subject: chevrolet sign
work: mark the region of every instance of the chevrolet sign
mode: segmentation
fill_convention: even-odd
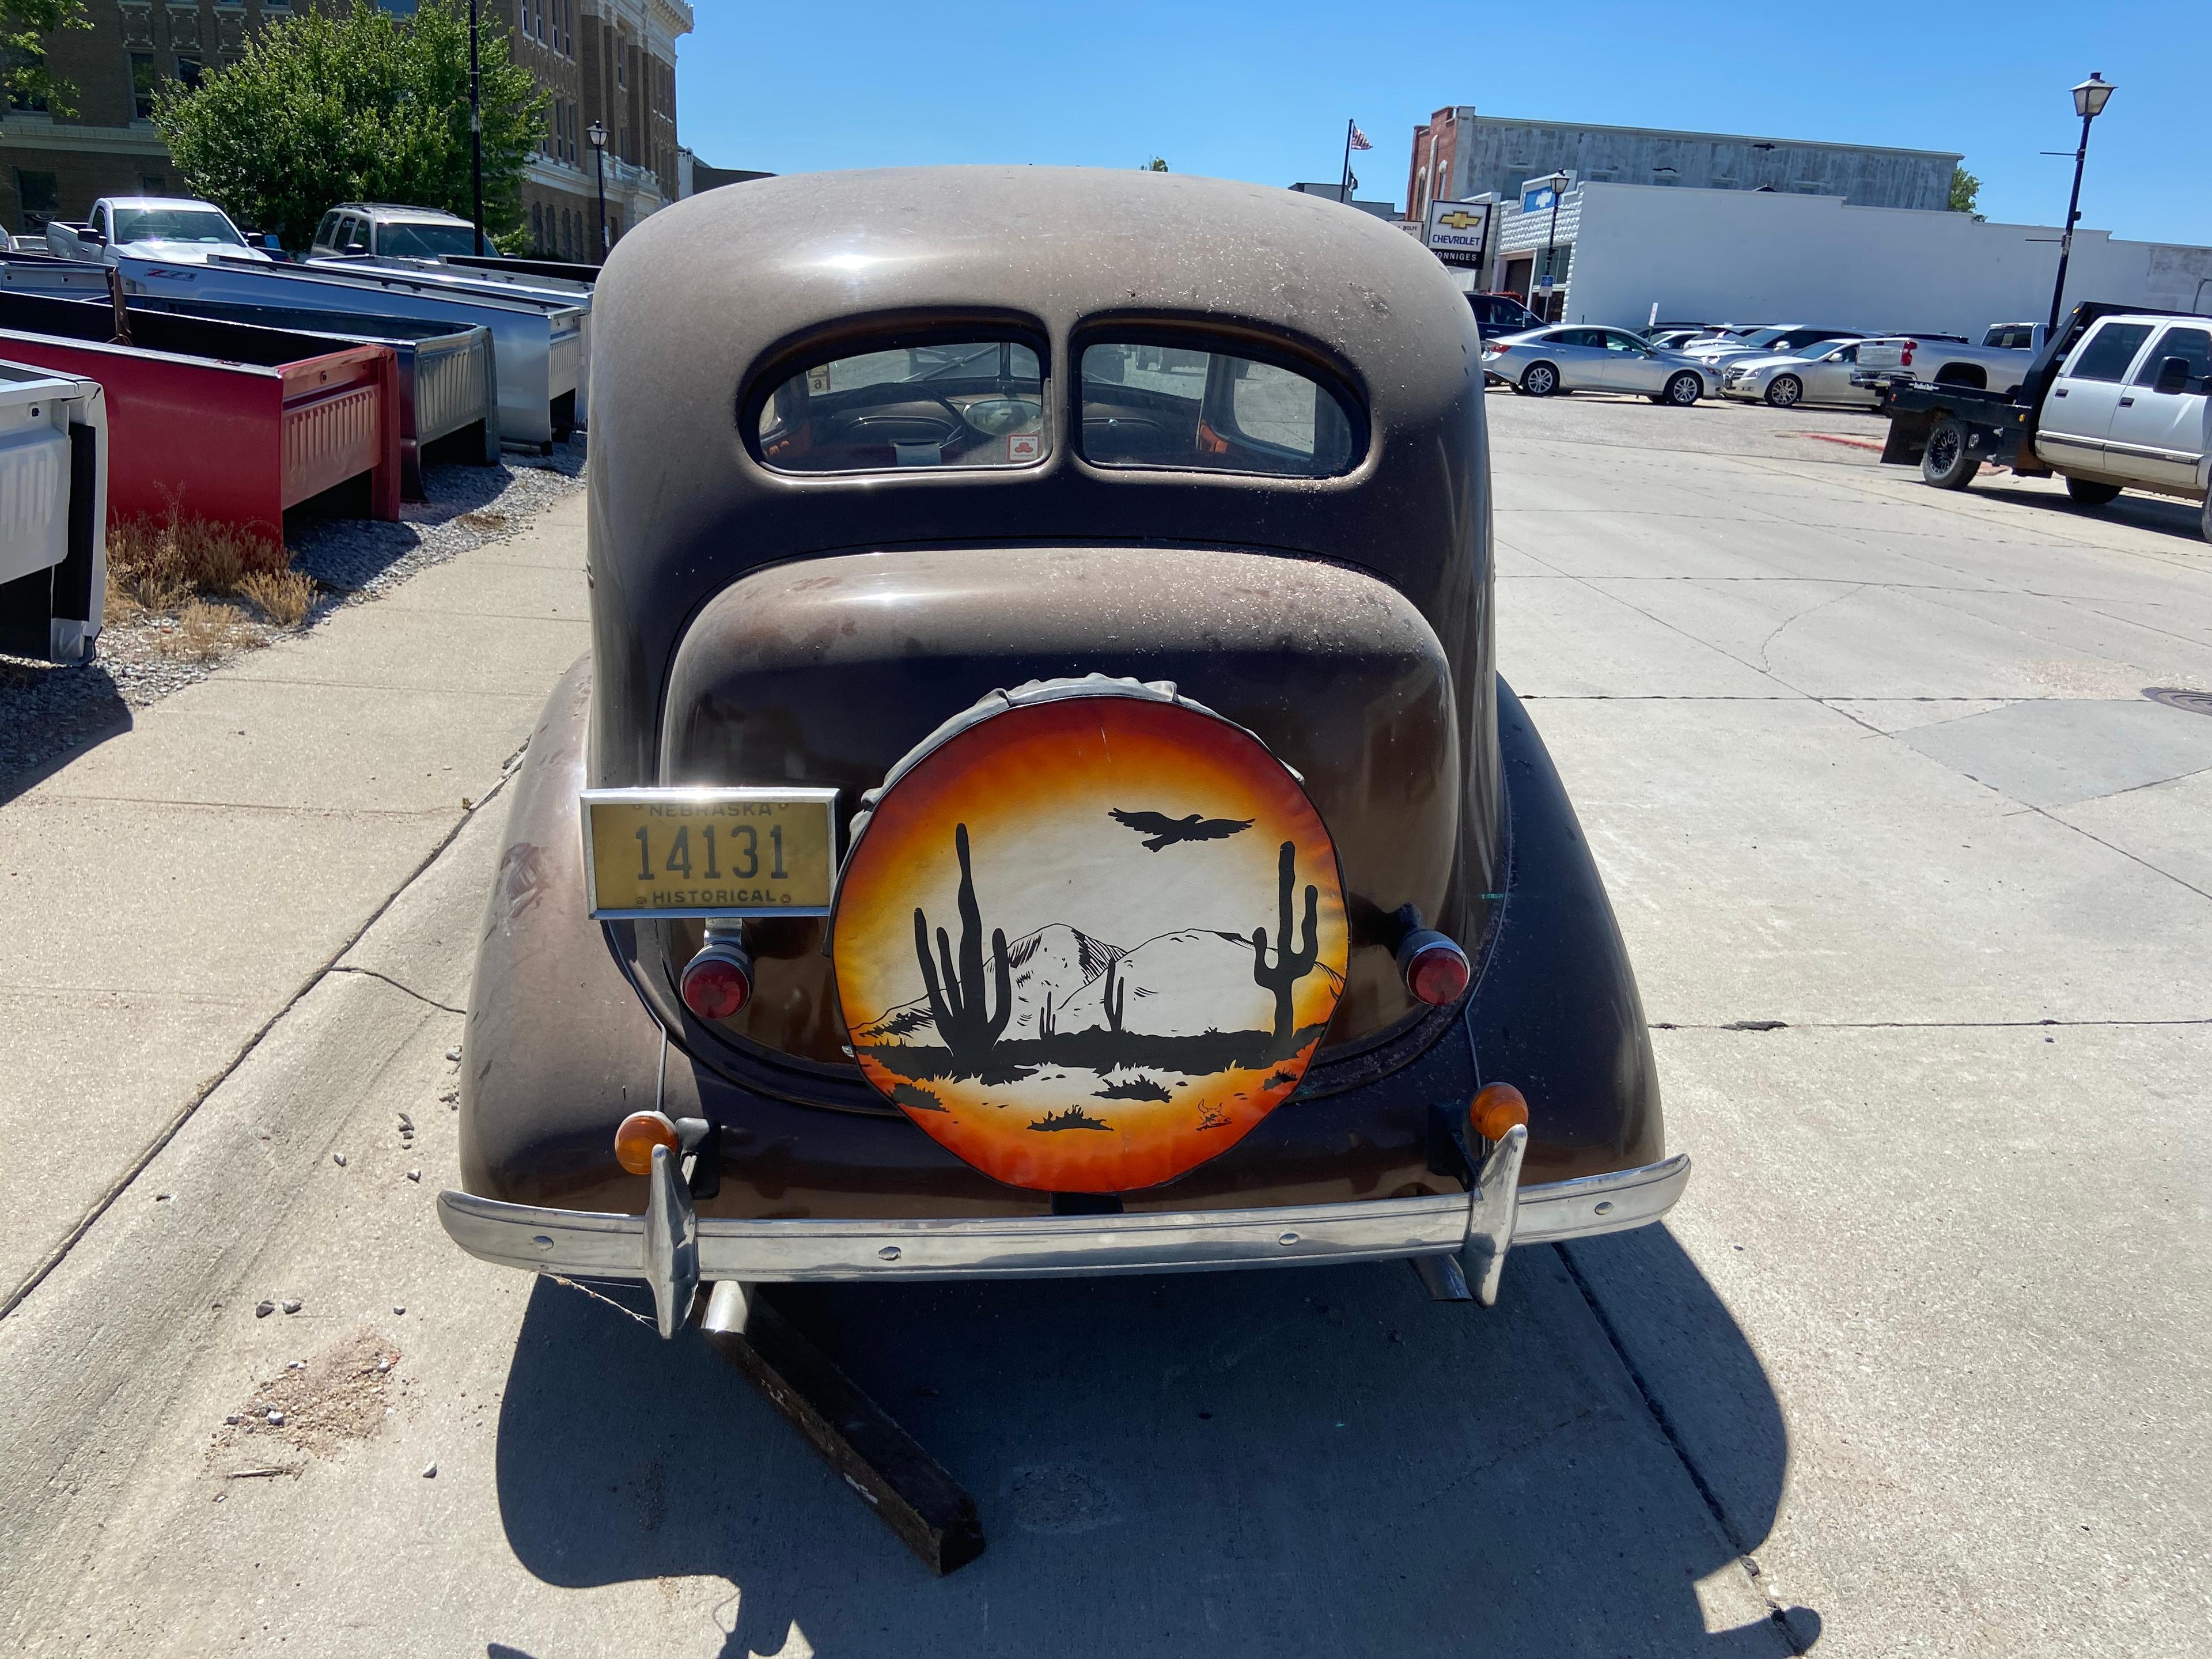
[[[1484,252],[1493,204],[1480,202],[1439,201],[1431,204],[1425,236],[1425,245],[1434,252],[1477,258]]]

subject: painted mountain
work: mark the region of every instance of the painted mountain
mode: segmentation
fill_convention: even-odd
[[[1055,922],[1008,945],[1014,1007],[1000,1043],[1114,1030],[1108,1011],[1109,965],[1115,967],[1109,988],[1121,997],[1121,1031],[1133,1037],[1200,1037],[1208,1034],[1266,1031],[1273,1018],[1273,995],[1254,980],[1252,941],[1232,933],[1193,929],[1162,935],[1127,951]],[[895,1009],[883,1019],[854,1032],[856,1046],[871,1049],[941,1046],[926,997]],[[1340,989],[1340,976],[1323,963],[1314,970]]]

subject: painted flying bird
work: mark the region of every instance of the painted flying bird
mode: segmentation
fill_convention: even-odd
[[[1127,812],[1110,808],[1109,817],[1139,835],[1151,837],[1144,842],[1147,850],[1157,851],[1176,842],[1223,839],[1248,829],[1254,820],[1208,819],[1194,811],[1178,821],[1158,812]]]

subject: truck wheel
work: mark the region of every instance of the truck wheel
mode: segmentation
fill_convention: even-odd
[[[1770,405],[1778,409],[1790,408],[1799,402],[1802,395],[1802,382],[1796,376],[1785,374],[1776,377],[1770,384],[1765,394],[1765,399]]]
[[[1528,396],[1542,398],[1553,395],[1559,389],[1559,374],[1555,367],[1546,362],[1539,362],[1530,365],[1524,372],[1521,382],[1521,389]]]
[[[1696,404],[1702,393],[1702,382],[1696,374],[1686,371],[1672,376],[1667,383],[1663,395],[1668,404],[1678,407],[1687,407]]]
[[[2212,543],[2212,493],[2209,491],[2201,510],[2201,528],[2204,539],[2209,543]]]
[[[1958,489],[1966,488],[1978,471],[1980,459],[1969,449],[1967,431],[1963,423],[1953,416],[1945,416],[1936,423],[1928,438],[1921,465],[1924,482],[1940,489]]]
[[[2121,494],[2120,487],[2108,483],[2069,477],[2066,480],[2068,493],[2075,504],[2088,507],[2100,507],[2109,503]]]

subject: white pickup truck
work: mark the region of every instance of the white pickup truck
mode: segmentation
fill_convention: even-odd
[[[268,252],[251,245],[220,207],[196,198],[100,198],[87,222],[49,222],[46,227],[46,249],[56,257],[113,264],[123,253],[171,264],[204,263],[210,254],[272,263]]]
[[[1875,390],[1917,382],[1968,386],[2009,393],[2017,388],[2049,331],[2043,325],[1998,324],[1989,326],[1979,346],[1939,336],[1899,336],[1863,343],[1850,379],[1852,386]]]
[[[2199,502],[2202,532],[2212,542],[2212,317],[2147,312],[2102,302],[2084,302],[2036,356],[2019,391],[2010,398],[1968,387],[1924,383],[1891,389],[1883,397],[1892,423],[1881,459],[1890,464],[1919,463],[1924,480],[1940,488],[1964,489],[1990,460],[2026,477],[2063,476],[2074,503],[2087,508],[2105,505],[2128,489]]]

